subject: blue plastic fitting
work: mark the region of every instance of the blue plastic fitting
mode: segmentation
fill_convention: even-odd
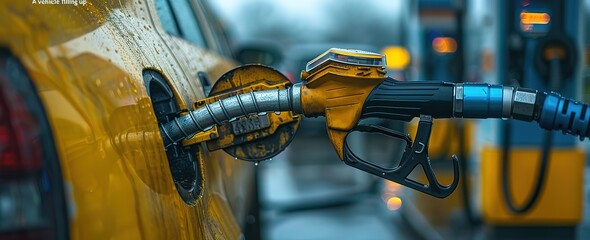
[[[463,101],[463,118],[500,118],[502,115],[503,86],[480,83],[464,83],[463,86],[464,90]]]

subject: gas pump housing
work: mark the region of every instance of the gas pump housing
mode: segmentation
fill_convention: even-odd
[[[550,135],[550,150],[547,154],[547,168],[544,176],[539,176],[544,146],[542,140],[546,132],[530,123],[507,120],[496,120],[479,125],[479,140],[485,143],[478,153],[481,161],[481,193],[483,218],[487,224],[506,227],[527,226],[554,226],[575,228],[581,218],[583,199],[583,174],[585,153],[578,145],[576,138],[557,133]],[[497,2],[495,10],[498,17],[496,28],[496,58],[495,71],[497,75],[497,82],[507,85],[526,87],[548,92],[558,91],[571,98],[580,98],[582,86],[580,74],[581,67],[579,54],[582,28],[580,1],[576,0],[553,1],[549,0],[530,0],[522,1],[502,0]],[[530,198],[538,181],[542,181],[540,193],[529,210],[518,213],[508,208],[504,192],[508,192],[514,205],[521,206]],[[550,57],[559,58],[551,66]],[[506,181],[508,189],[503,189],[502,181]],[[502,167],[507,162],[506,168]]]

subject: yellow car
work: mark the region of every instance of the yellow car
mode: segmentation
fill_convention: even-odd
[[[249,211],[254,204],[253,163],[238,161],[222,151],[211,152],[202,144],[188,148],[177,146],[165,147],[157,127],[191,108],[194,101],[205,98],[211,84],[236,64],[227,58],[229,49],[218,23],[210,13],[206,4],[198,0],[113,0],[97,1],[75,0],[0,1],[0,118],[0,239],[64,239],[239,239],[245,236]]]

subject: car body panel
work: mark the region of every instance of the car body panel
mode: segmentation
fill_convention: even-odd
[[[232,67],[233,63],[192,45],[182,39],[168,35],[161,29],[155,7],[151,1],[121,1],[89,2],[83,5],[49,4],[34,4],[29,1],[3,1],[0,5],[0,46],[8,49],[21,60],[36,86],[48,115],[62,167],[70,222],[70,236],[75,239],[127,239],[134,238],[157,239],[235,239],[241,237],[240,224],[245,215],[253,165],[237,161],[221,151],[208,152],[203,144],[200,156],[204,186],[202,194],[193,206],[186,204],[178,194],[175,188],[151,103],[143,83],[142,74],[143,69],[152,69],[164,75],[174,91],[181,109],[190,109],[193,102],[205,97],[196,73],[203,70],[213,81]]]

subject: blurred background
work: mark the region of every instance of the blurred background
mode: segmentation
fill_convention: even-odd
[[[449,184],[452,178],[451,154],[457,154],[461,161],[461,184],[454,194],[445,199],[439,199],[416,192],[349,167],[339,160],[328,139],[323,118],[303,120],[297,137],[284,153],[258,166],[258,178],[261,239],[561,239],[590,239],[590,174],[588,168],[589,144],[561,134],[549,134],[528,123],[497,120],[466,121],[462,120],[435,121],[430,142],[430,155],[437,177]],[[308,0],[286,1],[258,0],[224,0],[209,2],[219,16],[230,40],[235,57],[243,63],[263,63],[277,68],[293,82],[299,81],[300,72],[310,60],[332,47],[350,48],[379,52],[387,56],[388,75],[400,80],[441,80],[453,82],[487,82],[559,92],[567,97],[590,101],[590,0],[501,0],[497,1],[477,0]],[[393,167],[398,163],[403,144],[379,135],[353,134],[348,139],[357,154],[378,164]],[[416,123],[402,123],[368,119],[372,123],[415,135]],[[414,171],[413,179],[424,179],[423,172]]]

